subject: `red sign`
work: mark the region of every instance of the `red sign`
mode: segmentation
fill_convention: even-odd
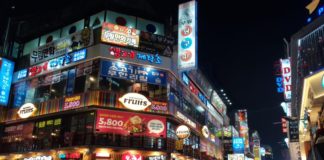
[[[190,81],[189,86],[190,91],[194,94],[198,96],[199,90],[198,89],[193,82]]]
[[[125,152],[127,153],[123,153],[122,156],[122,160],[143,160],[142,155],[138,153],[133,154],[129,152]]]
[[[165,137],[166,135],[166,119],[163,117],[156,116],[152,115],[141,114],[129,112],[125,112],[108,110],[98,110],[97,112],[96,127],[96,131],[100,133],[113,133],[122,134],[126,135],[131,133],[134,135],[142,135],[154,137],[161,137],[159,136]]]

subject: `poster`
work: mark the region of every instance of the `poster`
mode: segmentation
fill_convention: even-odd
[[[97,110],[96,128],[96,132],[101,133],[113,133],[125,135],[133,134],[135,136],[161,137],[166,138],[166,119],[163,117],[152,115],[134,113],[134,112],[115,111],[111,110]]]

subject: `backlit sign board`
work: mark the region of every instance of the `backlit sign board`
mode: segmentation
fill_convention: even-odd
[[[191,120],[181,113],[182,112],[177,111],[176,116],[184,121],[186,122],[184,123],[186,123],[192,127],[195,128],[197,127],[197,124]]]
[[[140,61],[143,61],[148,62],[154,64],[162,64],[162,60],[158,54],[154,54],[156,55],[131,50],[121,48],[112,46],[110,46],[109,50],[109,54],[113,56],[118,59],[122,58],[129,59],[136,59]]]
[[[290,100],[291,98],[291,70],[290,59],[281,59],[281,63],[282,75],[284,90],[284,96],[285,100]]]
[[[125,112],[110,110],[97,110],[96,127],[96,133],[112,133],[124,135],[129,135],[130,133],[136,136],[160,137],[166,137],[166,118],[154,115],[143,114],[132,112]]]
[[[65,67],[75,62],[80,61],[86,59],[86,49],[83,49],[81,50],[55,58],[44,62],[33,66],[29,68],[29,77],[38,76],[36,75],[41,75],[48,72],[60,69],[60,68]]]
[[[119,98],[119,102],[123,104],[126,108],[137,111],[145,110],[144,109],[151,105],[151,103],[144,95],[136,93],[128,93]]]
[[[141,154],[137,153],[125,152],[127,153],[123,153],[122,156],[122,160],[144,160]]]
[[[12,81],[12,77],[14,68],[14,62],[11,61],[7,59],[3,58],[0,57],[0,105],[2,105],[6,106],[8,103],[10,90]]]
[[[197,67],[198,60],[197,59],[197,39],[196,41],[197,35],[197,5],[196,1],[192,1],[184,3],[183,3],[179,5],[178,22],[178,69],[181,70],[188,70],[193,69]]]
[[[176,134],[178,138],[183,139],[188,138],[190,135],[190,129],[185,125],[181,125],[177,127],[176,130]]]
[[[34,104],[30,103],[27,103],[25,104],[21,107],[19,108],[18,112],[17,112],[20,118],[27,118],[31,116],[35,113],[37,109]]]
[[[139,45],[139,39],[140,31],[134,28],[129,28],[125,26],[121,26],[116,24],[108,23],[103,23],[102,27],[101,40],[103,42],[114,44],[122,46],[129,46],[136,47],[136,49]]]
[[[234,153],[244,153],[244,140],[243,138],[235,137],[234,137],[232,142],[233,144],[233,149]]]

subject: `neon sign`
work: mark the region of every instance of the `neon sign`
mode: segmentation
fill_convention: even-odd
[[[155,54],[155,55],[139,52],[134,51],[132,50],[128,50],[117,47],[112,47],[112,45],[109,49],[109,53],[116,58],[124,58],[135,59],[135,58],[142,61],[146,61],[150,63],[159,64],[163,63],[162,62],[162,60],[158,54]]]
[[[4,58],[0,58],[0,105],[6,105],[8,104],[10,89],[12,81],[12,77],[14,68],[14,62],[11,61]]]

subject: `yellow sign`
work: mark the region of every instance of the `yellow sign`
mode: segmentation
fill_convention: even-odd
[[[312,14],[315,10],[319,4],[320,0],[312,0],[313,1],[306,6],[306,8],[309,10],[309,14]]]

